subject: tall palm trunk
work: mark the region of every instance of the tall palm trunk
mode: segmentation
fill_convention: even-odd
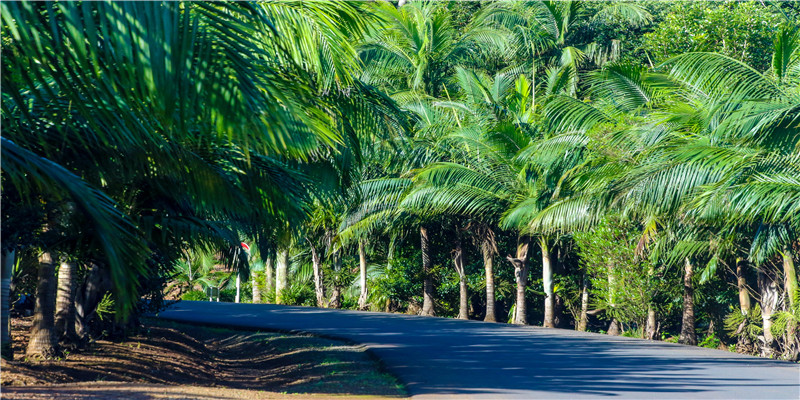
[[[546,238],[540,238],[540,244],[542,253],[543,275],[543,283],[545,295],[544,312],[544,317],[543,326],[547,328],[555,328],[555,302],[554,289],[553,268],[550,251]]]
[[[694,297],[693,277],[694,271],[694,267],[689,258],[685,258],[685,263],[683,285],[684,283],[683,306],[683,310],[681,332],[679,338],[679,343],[691,345],[697,345],[697,340],[695,328]]]
[[[252,284],[251,282],[252,292],[252,303],[257,304],[262,302],[261,293],[261,289],[259,285],[259,281],[258,277],[259,271],[253,270],[251,272]]]
[[[315,288],[316,302],[317,307],[325,307],[325,296],[323,282],[323,273],[322,273],[320,256],[314,244],[309,241],[312,258],[313,275]]]
[[[89,334],[89,324],[91,320],[96,314],[96,309],[102,298],[105,293],[112,288],[109,272],[96,264],[92,264],[88,274],[76,292],[75,298],[76,316],[76,327],[78,338],[86,338]]]
[[[466,320],[469,319],[468,312],[468,289],[463,259],[463,254],[460,237],[459,239],[457,236],[454,250],[453,251],[453,256],[454,268],[459,277],[459,313],[457,318]]]
[[[747,262],[741,258],[737,258],[736,263],[736,267],[737,285],[739,296],[740,310],[743,315],[747,315],[750,311],[751,307],[751,300],[747,286],[745,274],[745,270]]]
[[[241,278],[241,274],[237,272],[236,276],[236,280],[235,282],[236,286],[235,303],[239,303],[240,301],[240,296]]]
[[[39,258],[38,281],[33,324],[31,329],[30,340],[26,352],[27,356],[47,358],[55,356],[58,351],[54,328],[55,301],[56,289],[55,269],[51,253],[48,251],[44,251]]]
[[[763,266],[759,268],[758,281],[759,290],[761,294],[761,305],[763,328],[763,343],[761,355],[765,357],[771,357],[774,353],[774,343],[775,339],[772,330],[772,317],[774,312],[778,309],[779,297],[778,285],[776,281],[775,272],[766,270]]]
[[[528,252],[530,240],[527,236],[519,236],[517,246],[516,257],[507,257],[514,267],[516,284],[516,303],[513,321],[514,324],[527,325],[527,304],[525,295],[528,277]]]
[[[426,316],[435,316],[434,304],[432,272],[432,262],[430,254],[429,241],[427,229],[423,226],[420,226],[420,233],[423,275],[423,305],[421,315]]]
[[[795,314],[798,306],[796,296],[800,295],[798,291],[797,273],[795,267],[793,256],[790,246],[786,244],[783,253],[784,291],[786,299],[786,309]],[[797,361],[800,357],[800,339],[797,334],[798,325],[796,320],[788,320],[786,328],[786,333],[784,347],[783,358],[792,361]]]
[[[275,273],[274,262],[275,259],[272,257],[267,257],[265,265],[265,285],[266,293],[277,293],[275,286],[274,277]],[[266,301],[269,302],[269,296],[267,296]]]
[[[486,233],[482,239],[481,248],[484,263],[486,286],[486,311],[484,321],[492,322],[496,322],[495,309],[495,291],[493,267],[493,263],[494,243],[490,233]]]
[[[654,308],[652,298],[648,306],[647,317],[645,329],[644,334],[644,338],[650,340],[655,340],[658,334],[658,328],[656,316],[656,312]],[[648,270],[648,280],[652,281],[655,274],[655,267],[651,264]]]
[[[360,274],[359,277],[360,293],[358,303],[358,308],[361,310],[366,310],[367,306],[367,298],[368,294],[367,281],[367,262],[366,257],[364,240],[359,240],[359,270]]]
[[[75,297],[75,291],[74,282],[76,270],[76,263],[62,262],[59,268],[58,275],[58,282],[56,308],[55,323],[55,330],[57,337],[60,336],[65,342],[73,342],[77,337],[75,329],[75,307],[74,303]]]
[[[783,252],[784,291],[787,300],[787,305],[789,309],[793,309],[796,307],[795,300],[796,302],[795,295],[798,289],[798,280],[792,252],[790,247],[786,245]]]
[[[334,271],[336,272],[334,276],[336,279],[334,280],[332,293],[331,298],[329,305],[332,308],[337,309],[341,307],[342,282],[340,282],[340,273],[342,266],[342,260],[339,252],[334,254]]]
[[[1,357],[7,359],[13,359],[13,350],[12,341],[10,333],[10,289],[13,267],[15,263],[15,250],[2,250],[2,260],[0,260],[0,268],[2,268],[2,301],[2,307],[1,311],[2,315],[2,348],[0,352]]]
[[[579,331],[586,331],[588,324],[588,314],[589,292],[589,282],[588,275],[585,271],[582,278],[581,306],[580,317],[576,329]]]
[[[288,250],[282,250],[277,253],[276,274],[276,304],[283,304],[282,291],[286,288],[287,282],[287,278],[289,259]]]

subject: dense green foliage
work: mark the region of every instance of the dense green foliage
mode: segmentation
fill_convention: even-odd
[[[78,280],[92,280],[91,265],[108,272],[120,322],[160,295],[204,300],[207,288],[218,288],[221,301],[234,301],[238,275],[241,300],[406,312],[614,332],[653,339],[680,335],[680,341],[796,360],[800,353],[796,259],[800,248],[800,31],[796,3],[728,2],[421,2],[266,2],[254,3],[3,3],[2,123],[3,251],[22,260],[15,290],[35,287],[37,258],[49,253],[81,264]]]

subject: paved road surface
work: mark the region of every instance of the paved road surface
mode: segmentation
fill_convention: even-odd
[[[665,399],[800,399],[800,365],[762,359],[721,351],[663,343],[562,330],[382,313],[333,310],[291,306],[198,302],[183,301],[158,315],[163,319],[257,329],[295,330],[355,341],[366,345],[384,362],[386,369],[406,384],[410,394],[416,399],[470,398],[475,399],[582,399],[586,398]]]

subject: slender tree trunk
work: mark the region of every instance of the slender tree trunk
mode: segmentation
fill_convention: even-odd
[[[252,277],[252,281],[251,285],[252,289],[252,303],[257,304],[262,303],[261,293],[261,289],[259,285],[259,281],[258,277],[259,271],[253,270],[251,273]]]
[[[579,320],[576,328],[579,331],[586,331],[588,324],[588,314],[589,292],[589,282],[588,275],[585,271],[582,278],[581,304],[581,308]]]
[[[55,330],[57,337],[59,336],[67,342],[73,342],[77,337],[75,327],[75,296],[74,279],[76,271],[76,263],[62,262],[58,272],[58,281],[55,322]]]
[[[750,311],[751,307],[751,300],[747,286],[745,272],[747,261],[741,258],[737,258],[736,265],[737,286],[739,295],[740,310],[743,315],[747,315]]]
[[[486,233],[482,241],[481,248],[484,261],[486,288],[486,312],[484,321],[492,322],[496,322],[495,309],[495,291],[493,267],[493,261],[494,245],[492,242],[491,233]]]
[[[283,304],[282,291],[286,288],[287,282],[287,275],[288,271],[289,257],[288,250],[284,249],[277,253],[276,274],[276,304]]]
[[[694,267],[691,261],[687,258],[685,259],[684,278],[683,311],[681,332],[679,338],[679,343],[691,345],[697,345],[697,339],[695,329],[694,296],[693,279]]]
[[[317,307],[325,307],[325,296],[323,282],[323,273],[321,267],[321,263],[320,256],[315,247],[309,240],[312,258],[313,275],[315,288],[316,302]]]
[[[469,319],[468,289],[463,259],[463,253],[460,238],[456,238],[455,248],[453,251],[453,257],[454,267],[459,277],[459,313],[457,318],[466,320]]]
[[[2,349],[0,352],[1,357],[9,360],[13,359],[13,345],[10,333],[10,289],[13,267],[15,263],[15,250],[8,251],[3,249],[2,254],[2,259],[0,262],[0,268],[2,268],[2,324]]]
[[[434,290],[432,276],[432,262],[430,254],[430,249],[427,228],[420,226],[421,251],[422,255],[423,279],[423,306],[421,311],[421,315],[426,316],[435,316],[434,303]]]
[[[31,330],[30,339],[25,355],[34,357],[49,358],[58,354],[58,348],[54,328],[55,301],[56,289],[55,269],[51,252],[45,251],[40,255],[39,260],[37,294],[36,298],[33,324]]]
[[[237,273],[236,276],[236,288],[235,303],[239,303],[240,301],[240,293],[241,281],[241,277],[240,273]]]
[[[658,334],[658,328],[656,316],[656,312],[653,306],[653,302],[652,297],[649,301],[647,315],[646,325],[644,333],[644,338],[650,340],[655,340]],[[648,281],[652,282],[653,278],[655,274],[655,269],[652,263],[648,269]]]
[[[337,309],[341,307],[341,293],[342,285],[339,280],[341,275],[339,273],[342,267],[342,260],[340,254],[336,253],[334,256],[334,269],[336,273],[334,276],[336,278],[334,282],[333,287],[331,298],[329,305],[332,308]]]
[[[540,244],[542,253],[543,273],[543,283],[545,295],[544,312],[544,317],[543,326],[547,328],[555,328],[555,300],[554,291],[553,268],[549,247],[545,238],[540,238]]]
[[[359,240],[359,263],[360,277],[359,281],[360,287],[360,294],[358,302],[358,308],[361,310],[367,310],[367,299],[368,295],[367,280],[367,262],[366,257],[364,240]]]
[[[619,321],[615,318],[613,318],[610,323],[607,332],[607,334],[613,336],[617,336],[621,334],[621,327]]]
[[[787,299],[787,308],[794,309],[796,305],[795,302],[795,295],[798,289],[798,280],[792,252],[790,247],[786,245],[783,252],[784,291]]]
[[[275,285],[274,280],[274,275],[275,271],[274,264],[275,259],[272,257],[267,257],[265,264],[265,288],[267,294],[272,293],[276,293]],[[266,297],[265,302],[269,303],[269,296]]]
[[[528,277],[528,252],[530,240],[527,236],[519,236],[517,246],[516,257],[507,257],[514,267],[516,284],[516,303],[513,323],[521,325],[527,325],[527,304],[525,295]]]
[[[775,339],[771,329],[772,327],[772,317],[774,312],[778,309],[779,295],[777,280],[773,271],[767,271],[763,267],[759,268],[758,281],[759,290],[761,293],[761,305],[763,328],[763,343],[761,355],[765,357],[771,357],[774,353],[774,344]]]
[[[75,296],[76,318],[76,324],[77,334],[79,338],[86,338],[89,334],[89,325],[90,321],[95,314],[97,306],[106,292],[112,288],[109,275],[107,270],[102,269],[99,265],[93,264],[83,283],[79,287]]]
[[[783,262],[784,282],[786,302],[786,308],[791,312],[796,312],[798,305],[796,295],[800,295],[798,292],[798,281],[792,252],[790,246],[786,245],[783,252]],[[797,333],[798,328],[797,321],[791,320],[787,322],[786,331],[786,335],[784,343],[784,350],[782,358],[791,361],[797,361],[800,357],[800,338]]]

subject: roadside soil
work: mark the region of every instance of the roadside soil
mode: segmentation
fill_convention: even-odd
[[[24,354],[32,318],[12,318],[15,361],[2,361],[0,378],[3,399],[316,399],[336,397],[357,398],[401,398],[406,396],[402,386],[391,375],[381,372],[379,364],[367,354],[363,346],[311,336],[268,332],[243,331],[181,324],[157,320],[145,320],[140,334],[119,341],[99,340],[92,342],[80,351],[68,352],[60,359],[38,361],[26,360]]]

